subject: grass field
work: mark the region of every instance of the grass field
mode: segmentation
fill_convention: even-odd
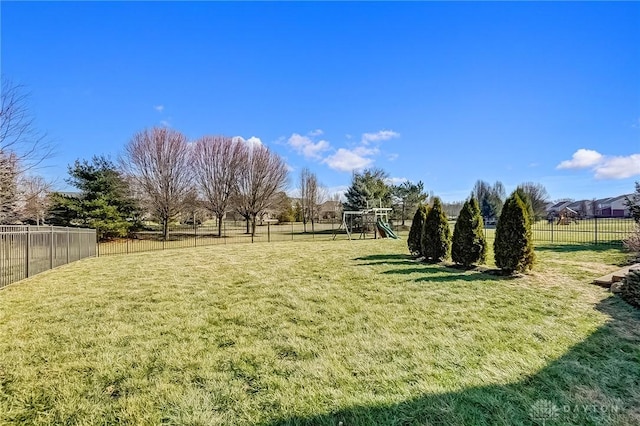
[[[444,425],[593,424],[630,425],[640,423],[640,313],[589,281],[614,269],[626,258],[618,249],[602,246],[537,246],[538,263],[532,274],[516,279],[413,262],[406,255],[406,241],[364,240],[217,246],[86,259],[14,284],[0,292],[0,424],[101,424],[274,425]],[[558,411],[534,411],[542,399],[550,402]]]

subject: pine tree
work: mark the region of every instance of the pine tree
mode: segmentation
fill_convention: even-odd
[[[456,263],[466,266],[479,262],[484,262],[486,254],[486,241],[484,236],[483,221],[477,200],[472,196],[469,200],[465,202],[456,222],[454,229],[452,241],[452,260]]]
[[[76,160],[74,164],[68,167],[70,177],[65,181],[81,191],[77,196],[68,196],[58,193],[52,193],[47,221],[51,224],[61,226],[82,226],[96,228],[99,239],[107,239],[115,237],[123,237],[140,224],[141,211],[136,200],[132,197],[129,184],[122,173],[116,167],[111,160],[103,156],[94,156],[91,162]]]
[[[423,225],[427,215],[428,209],[427,205],[420,205],[416,211],[412,223],[407,241],[409,252],[414,256],[419,256],[422,254],[421,243]]]
[[[515,272],[523,272],[532,267],[535,258],[532,240],[531,222],[528,214],[526,206],[515,191],[505,203],[496,228],[494,246],[495,264],[506,273],[511,274]]]
[[[436,196],[433,200],[433,205],[427,214],[423,228],[422,239],[422,253],[427,261],[436,262],[445,260],[449,256],[451,241],[451,233],[447,218],[444,212],[442,204],[439,198]]]

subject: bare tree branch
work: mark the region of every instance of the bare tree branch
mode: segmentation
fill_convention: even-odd
[[[205,201],[205,206],[216,218],[218,222],[218,236],[221,236],[223,219],[230,206],[231,200],[236,190],[236,175],[243,159],[242,155],[244,151],[242,142],[221,136],[205,136],[195,142],[192,152],[192,161],[195,172],[196,181]]]
[[[40,165],[45,160],[53,154],[53,147],[46,141],[46,134],[37,130],[35,122],[28,109],[29,96],[24,87],[20,85],[16,85],[4,77],[1,83],[0,106],[0,152],[6,155],[13,154],[16,161],[18,174],[21,174]]]
[[[19,186],[20,214],[23,220],[33,222],[37,225],[44,223],[44,219],[49,205],[49,195],[52,185],[43,178],[39,176],[23,176],[19,182]]]
[[[249,145],[243,144],[241,156],[243,160],[238,170],[237,183],[236,208],[240,213],[246,213],[252,223],[251,236],[255,236],[256,220],[273,202],[275,194],[284,189],[287,182],[288,174],[286,165],[283,159],[263,145]]]
[[[143,193],[150,210],[161,220],[164,239],[168,238],[168,223],[180,213],[190,191],[193,187],[190,160],[190,150],[185,136],[179,132],[168,128],[155,127],[135,134],[125,148],[125,154],[121,161],[122,166]]]

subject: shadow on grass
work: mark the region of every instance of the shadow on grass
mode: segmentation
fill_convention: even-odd
[[[395,274],[402,275],[421,274],[421,276],[412,280],[415,282],[442,282],[465,281],[469,282],[476,281],[485,281],[489,280],[494,281],[503,281],[517,279],[517,276],[502,275],[498,270],[491,269],[483,270],[466,270],[449,266],[445,266],[436,264],[426,264],[426,263],[412,268],[392,269],[381,272],[383,274]]]
[[[301,231],[290,232],[286,232],[286,230],[280,233],[287,235],[331,235],[336,234],[341,235],[345,235],[347,234],[345,230],[338,230],[337,228],[334,230],[330,229],[313,231],[309,230],[307,232]]]
[[[586,243],[584,244],[541,244],[534,247],[536,251],[551,251],[561,253],[572,253],[585,251],[594,252],[602,252],[612,250],[618,250],[622,252],[627,252],[621,244],[616,245],[612,244],[594,244]]]
[[[354,259],[360,261],[382,261],[379,263],[385,263],[390,260],[403,260],[407,261],[411,260],[415,260],[413,257],[407,254],[374,254],[376,255],[371,255],[359,257]]]
[[[609,424],[613,425],[636,424],[640,416],[640,332],[640,311],[635,310],[615,296],[603,301],[597,306],[598,310],[611,316],[612,320],[534,375],[524,377],[513,383],[468,388],[457,391],[435,394],[427,394],[392,404],[374,403],[367,405],[344,407],[325,413],[308,416],[292,416],[262,424],[272,426],[301,425],[482,425],[558,425],[562,424],[589,425]],[[547,401],[546,408],[541,401]]]

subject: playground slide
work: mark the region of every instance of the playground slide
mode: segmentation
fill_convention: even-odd
[[[377,223],[378,230],[383,238],[385,237],[389,238],[398,239],[398,236],[393,232],[388,224],[383,222],[380,220],[378,220]]]

